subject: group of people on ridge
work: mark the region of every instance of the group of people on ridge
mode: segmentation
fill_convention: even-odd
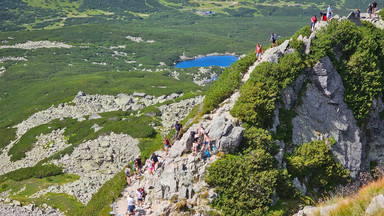
[[[209,135],[205,130],[205,129],[202,124],[196,131],[192,131],[190,135],[194,137],[194,141],[192,147],[192,153],[193,155],[197,155],[198,152],[201,152],[203,154],[201,155],[203,159],[209,158],[212,154],[212,151],[216,151],[216,147],[214,144],[215,140],[213,139],[212,141]]]
[[[126,181],[129,187],[132,183],[131,177],[133,177],[136,181],[140,175],[144,174],[148,170],[149,175],[153,175],[158,168],[160,164],[159,158],[163,157],[155,153],[152,153],[149,159],[146,160],[144,165],[143,165],[141,156],[139,156],[133,161],[131,169],[129,165],[127,165],[124,171],[126,177]],[[141,215],[136,209],[136,203],[134,199],[134,194],[129,194],[127,198],[128,206],[128,215]],[[146,194],[143,188],[138,188],[136,192],[137,201],[137,205],[141,207],[145,199]],[[177,120],[173,128],[176,132],[174,138],[172,139],[176,140],[180,139],[182,134],[182,125]],[[164,149],[167,155],[170,147],[172,143],[168,138],[164,138]]]

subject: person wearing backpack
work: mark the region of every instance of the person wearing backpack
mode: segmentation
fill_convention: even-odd
[[[272,32],[271,35],[270,40],[272,43],[272,47],[275,47],[277,44],[277,35],[276,34]]]

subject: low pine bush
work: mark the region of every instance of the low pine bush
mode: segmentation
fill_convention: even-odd
[[[286,157],[288,171],[295,176],[296,176],[312,188],[316,188],[320,190],[320,191],[324,191],[336,186],[339,184],[346,183],[349,179],[349,171],[344,168],[340,163],[336,161],[332,153],[327,144],[323,141],[316,141],[304,144],[294,150],[294,152]]]
[[[57,166],[53,164],[50,164],[46,165],[38,165],[31,167],[23,168],[16,170],[10,172],[0,176],[0,183],[6,181],[4,180],[10,179],[16,181],[20,181],[25,179],[34,178],[42,178],[46,177],[59,175],[62,174],[62,168]]]
[[[218,80],[214,82],[210,89],[206,93],[206,95],[203,104],[204,104],[203,109],[203,114],[209,113],[211,111],[215,108],[223,101],[232,95],[233,92],[240,86],[242,77],[247,71],[248,67],[249,67],[254,63],[256,59],[255,54],[252,52],[245,57],[239,60],[224,70],[224,71],[220,76]]]

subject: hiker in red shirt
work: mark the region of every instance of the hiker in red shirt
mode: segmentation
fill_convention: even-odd
[[[315,25],[317,22],[317,18],[315,14],[311,19],[311,31],[314,31],[315,29]]]
[[[262,47],[258,42],[255,50],[256,56],[256,57],[258,61],[261,60],[261,56],[263,53],[263,48]]]

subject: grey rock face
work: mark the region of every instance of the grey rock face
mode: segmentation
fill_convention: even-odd
[[[360,129],[357,125],[353,113],[347,106],[343,100],[344,92],[344,88],[340,76],[334,68],[329,58],[325,57],[320,62],[316,64],[312,73],[308,75],[312,83],[308,84],[306,92],[302,99],[303,103],[295,110],[298,115],[292,120],[293,126],[293,143],[298,145],[320,139],[324,139],[333,137],[337,143],[331,147],[332,152],[338,161],[346,168],[350,171],[352,177],[356,177],[360,169],[363,152],[362,148],[365,144],[365,138]]]
[[[307,189],[305,185],[305,184],[300,183],[300,182],[297,177],[295,178],[294,178],[293,182],[292,182],[295,187],[296,188],[301,192],[302,196],[306,196],[305,195],[307,191]]]
[[[90,120],[102,118],[101,116],[95,113],[91,115],[91,117],[90,115],[88,119]]]

